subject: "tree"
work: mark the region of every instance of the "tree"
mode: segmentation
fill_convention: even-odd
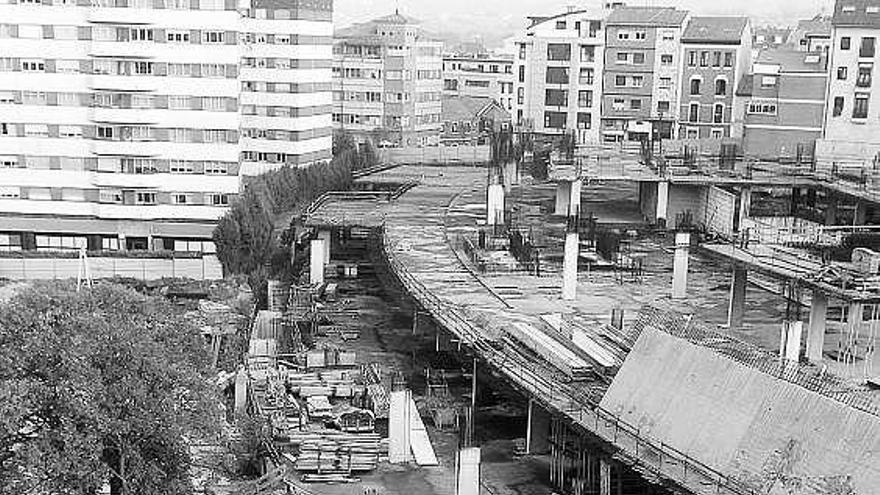
[[[94,494],[109,480],[112,494],[190,494],[188,440],[213,434],[219,423],[217,403],[209,378],[209,360],[198,329],[165,300],[145,297],[129,289],[105,282],[77,293],[72,283],[45,283],[22,289],[0,309],[0,493]]]

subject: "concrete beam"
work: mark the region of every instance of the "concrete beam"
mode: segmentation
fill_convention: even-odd
[[[745,309],[746,293],[748,281],[748,270],[739,266],[735,266],[732,273],[730,294],[728,312],[728,327],[734,329],[742,327],[744,318]]]
[[[505,202],[505,195],[504,186],[500,184],[492,184],[488,186],[487,195],[487,218],[486,223],[491,226],[504,224]]]
[[[532,399],[529,399],[527,415],[527,421],[526,444],[525,449],[527,454],[544,454],[548,452],[550,448],[550,428],[551,418],[550,413],[546,411]]]
[[[310,245],[310,283],[314,285],[321,284],[324,282],[324,270],[325,264],[324,262],[325,256],[324,252],[325,248],[325,241],[322,239],[312,239]]]
[[[672,299],[682,299],[687,297],[687,284],[689,257],[690,239],[690,233],[678,232],[675,238],[675,248],[673,274],[672,295]]]
[[[816,364],[822,362],[827,319],[827,312],[828,302],[827,297],[824,292],[815,289],[812,294],[810,310],[809,325],[806,346],[806,357],[809,362]]]
[[[579,236],[578,232],[570,232],[566,234],[564,250],[563,269],[563,278],[562,297],[564,300],[571,301],[576,299],[578,270],[579,246]]]

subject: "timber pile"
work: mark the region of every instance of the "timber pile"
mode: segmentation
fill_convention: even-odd
[[[323,474],[337,474],[370,471],[376,469],[380,455],[380,436],[376,434],[349,434],[333,431],[324,431],[317,433],[305,433],[291,437],[291,441],[299,444],[299,453],[296,463],[296,470]]]

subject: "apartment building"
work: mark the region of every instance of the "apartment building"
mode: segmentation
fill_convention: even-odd
[[[874,83],[873,74],[877,60],[877,40],[880,35],[880,0],[837,0],[832,20],[833,27],[832,44],[829,63],[829,86],[825,116],[824,135],[817,148],[817,157],[824,161],[871,161],[880,149],[880,85]]]
[[[0,250],[46,250],[87,248],[91,250],[158,249],[182,251],[212,251],[211,235],[215,223],[239,192],[240,175],[258,173],[284,164],[305,165],[330,158],[331,141],[330,99],[331,0],[254,0],[246,6],[230,0],[3,0],[0,4]]]
[[[680,41],[689,13],[673,8],[621,7],[612,11],[607,20],[602,100],[602,141],[615,142],[626,140],[639,141],[655,137],[672,138],[678,115],[678,86],[681,79],[681,64]]]
[[[682,77],[680,88],[679,138],[688,139],[719,139],[731,137],[741,137],[739,126],[734,126],[734,109],[737,103],[736,91],[742,78],[749,73],[752,59],[752,35],[749,19],[745,17],[695,17],[690,18],[681,40],[683,63]]]
[[[823,51],[812,53],[780,48],[761,52],[752,69],[752,74],[743,78],[737,94],[742,103],[743,123],[743,149],[746,156],[768,159],[775,159],[780,157],[805,158],[813,157],[815,141],[821,138],[828,78],[826,67],[826,55]]]
[[[386,146],[422,146],[439,144],[441,128],[442,99],[442,43],[430,37],[421,27],[419,21],[396,13],[367,22],[356,24],[336,32],[333,49],[333,121],[335,127],[350,132],[359,143],[367,141]]]
[[[443,72],[443,96],[456,97],[491,98],[510,112],[513,108],[514,94],[513,56],[504,54],[498,55],[487,53],[457,53],[444,55],[442,68]]]
[[[570,9],[563,13],[548,17],[531,17],[529,27],[514,38],[514,54],[515,58],[514,79],[515,96],[514,107],[514,123],[521,129],[547,136],[558,136],[576,130],[577,142],[581,144],[597,144],[600,140],[599,130],[605,39],[605,20],[610,12],[610,6],[600,2],[590,2],[585,9]]]

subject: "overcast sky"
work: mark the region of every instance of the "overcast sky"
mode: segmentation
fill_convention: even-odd
[[[567,5],[584,5],[589,1],[599,0],[366,0],[334,0],[334,17],[338,28],[356,21],[363,21],[393,12],[398,7],[402,13],[421,19],[427,28],[436,32],[458,33],[470,36],[476,33],[485,33],[487,38],[505,36],[524,26],[526,15],[552,15],[563,11]],[[758,24],[769,22],[795,24],[797,19],[806,18],[823,11],[829,14],[833,9],[833,0],[629,0],[628,5],[678,6],[698,14],[718,14],[722,15],[743,14],[753,17]]]

